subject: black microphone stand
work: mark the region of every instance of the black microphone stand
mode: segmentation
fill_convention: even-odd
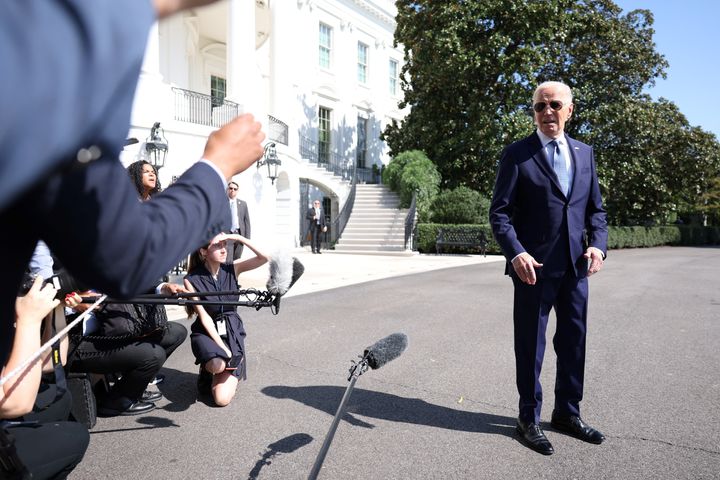
[[[344,412],[355,384],[360,375],[366,372],[368,368],[367,354],[358,362],[351,362],[353,363],[349,370],[348,385],[345,392],[326,437],[309,475],[308,480],[316,480],[336,431],[342,416]]]
[[[229,291],[203,291],[187,293],[179,293],[170,295],[160,294],[147,294],[128,299],[118,299],[108,298],[103,301],[107,304],[154,304],[183,306],[188,305],[209,305],[250,307],[259,310],[264,307],[270,307],[274,314],[278,314],[281,294],[249,288]],[[196,300],[205,297],[235,295],[245,298],[231,301],[223,300]],[[92,303],[97,300],[98,296],[82,296],[82,303]]]

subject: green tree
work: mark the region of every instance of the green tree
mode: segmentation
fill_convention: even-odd
[[[623,97],[616,102],[600,105],[584,117],[595,127],[580,135],[581,139],[594,146],[601,185],[610,222],[617,225],[665,223],[670,215],[682,211],[696,210],[698,196],[720,165],[717,143],[713,135],[691,126],[674,104],[664,99],[655,102],[645,95],[633,97]]]
[[[570,135],[595,147],[602,190],[613,224],[662,222],[675,212],[699,212],[708,201],[698,202],[709,190],[720,169],[719,145],[715,136],[690,125],[674,104],[666,100],[653,101],[641,91],[666,73],[667,61],[655,50],[652,12],[638,9],[621,16],[622,11],[612,0],[398,0],[396,39],[406,49],[401,81],[405,96],[401,107],[412,107],[402,124],[389,124],[383,135],[392,151],[422,149],[436,162],[445,187],[466,185],[486,195],[491,195],[497,162],[505,145],[533,132],[532,116],[528,114],[533,88],[544,80],[561,80],[573,88],[575,108],[573,119],[565,126]]]

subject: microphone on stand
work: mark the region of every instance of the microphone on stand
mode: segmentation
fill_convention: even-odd
[[[341,418],[347,405],[350,395],[359,376],[369,369],[375,370],[380,368],[401,355],[407,347],[408,343],[407,335],[400,333],[394,333],[378,341],[369,347],[366,348],[359,362],[353,364],[350,370],[349,384],[342,399],[329,431],[309,475],[308,480],[316,480]]]
[[[266,285],[267,291],[274,296],[273,306],[279,311],[280,300],[295,283],[304,274],[304,265],[296,258],[290,256],[287,252],[279,251],[271,257],[269,264],[270,275]]]
[[[378,341],[364,351],[363,357],[367,362],[368,366],[373,370],[378,369],[401,355],[407,347],[408,342],[407,335],[400,333],[394,333]]]

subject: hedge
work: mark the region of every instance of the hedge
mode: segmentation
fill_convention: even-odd
[[[629,227],[608,227],[608,249],[647,247],[666,245],[690,246],[703,245],[720,245],[720,227],[716,226],[710,227],[696,226],[673,225],[648,227],[637,226]],[[451,229],[456,228],[483,230],[489,240],[487,254],[501,254],[498,244],[494,241],[489,225],[455,225],[428,223],[417,224],[417,236],[415,240],[415,248],[422,253],[436,253],[435,245],[438,229]],[[466,248],[460,248],[445,247],[442,249],[457,253],[475,253]]]

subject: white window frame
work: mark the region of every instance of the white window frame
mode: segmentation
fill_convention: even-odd
[[[357,82],[364,85],[368,84],[369,74],[369,46],[361,41],[358,41],[357,46]]]
[[[330,69],[332,66],[332,54],[333,32],[333,27],[323,22],[319,22],[318,39],[318,66],[323,69]],[[328,42],[324,43],[325,39]]]
[[[388,64],[389,85],[388,83],[389,93],[393,96],[397,96],[398,87],[399,79],[399,62],[392,58],[390,58]]]
[[[332,150],[332,120],[333,110],[330,108],[323,105],[318,105],[318,159],[319,163],[329,163]],[[323,133],[327,133],[327,139],[323,141]],[[326,118],[322,115],[323,111],[327,112]],[[323,128],[324,125],[327,128]]]

